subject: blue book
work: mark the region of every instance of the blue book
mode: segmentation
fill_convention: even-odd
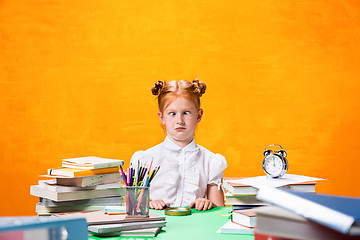
[[[24,217],[0,217],[0,239],[15,239],[20,240],[37,239],[58,240],[62,239],[75,240],[87,240],[88,238],[87,223],[85,218],[68,218],[46,217],[33,217],[28,216]]]
[[[339,196],[333,195],[311,193],[299,192],[275,188],[266,188],[268,187],[259,189],[257,196],[259,200],[270,203],[293,212],[305,218],[321,224],[345,234],[360,236],[360,198]]]

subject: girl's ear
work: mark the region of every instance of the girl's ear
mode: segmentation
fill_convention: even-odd
[[[163,119],[163,115],[159,110],[158,112],[158,116],[160,120],[162,125],[165,125],[165,123]]]
[[[199,109],[197,117],[197,122],[198,124],[201,120],[203,115],[203,109]]]

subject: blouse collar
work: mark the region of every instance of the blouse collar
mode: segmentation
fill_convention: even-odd
[[[178,151],[182,150],[187,151],[194,151],[198,150],[198,147],[194,140],[194,139],[186,146],[183,148],[182,148],[175,143],[167,136],[163,142],[164,147],[169,148],[167,149]]]

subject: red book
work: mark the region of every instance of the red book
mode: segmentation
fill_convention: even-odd
[[[290,238],[286,238],[270,235],[271,234],[260,233],[255,231],[254,234],[254,239],[257,240],[294,240]]]

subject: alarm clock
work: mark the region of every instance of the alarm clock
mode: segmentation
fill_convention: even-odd
[[[288,169],[288,162],[286,158],[287,155],[285,150],[281,146],[276,144],[273,144],[268,146],[265,150],[263,154],[264,157],[262,165],[264,172],[270,177],[275,178],[279,178],[283,176],[287,171]],[[282,149],[275,151],[273,151],[268,148],[273,147],[275,146],[275,147],[279,147]]]

